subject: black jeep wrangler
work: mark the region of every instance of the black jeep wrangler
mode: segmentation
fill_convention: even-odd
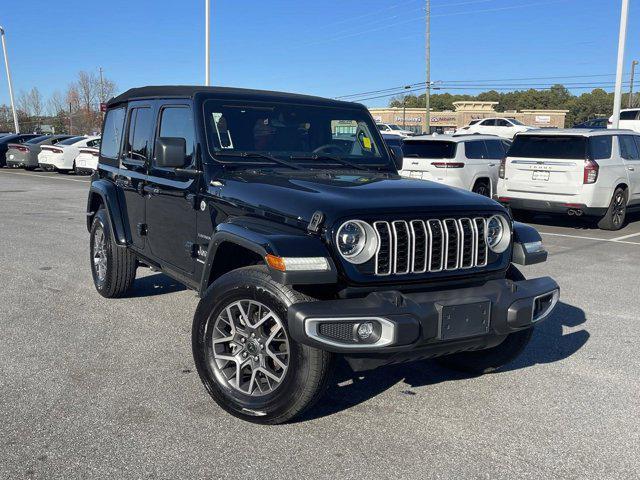
[[[122,296],[132,287],[139,265],[157,269],[197,291],[201,299],[193,320],[192,345],[195,363],[202,382],[215,401],[232,414],[253,422],[276,423],[287,421],[311,405],[324,390],[336,355],[342,355],[356,371],[393,363],[437,357],[447,366],[477,373],[493,371],[514,359],[529,342],[533,326],[549,315],[558,300],[559,286],[549,277],[526,280],[515,267],[547,260],[538,232],[528,226],[513,222],[507,209],[485,197],[430,182],[399,177],[403,150],[385,145],[368,110],[362,105],[294,94],[226,88],[167,86],[136,88],[110,100],[104,122],[98,169],[92,178],[87,209],[92,274],[97,291],[106,298]]]

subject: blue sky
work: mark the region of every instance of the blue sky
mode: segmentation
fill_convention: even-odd
[[[213,84],[290,91],[334,97],[424,81],[424,0],[295,0],[212,0],[212,72]],[[107,0],[67,0],[62,2],[13,0],[2,3],[0,23],[5,27],[16,93],[37,86],[46,97],[56,90],[63,91],[79,70],[95,70],[102,65],[106,75],[117,83],[119,90],[150,84],[200,84],[204,82],[204,0]],[[603,75],[614,74],[621,0],[432,0],[432,80],[484,82],[494,86],[517,83],[547,83],[554,80],[499,81],[535,77]],[[631,0],[625,71],[633,58],[640,59],[640,1]],[[613,75],[556,80],[592,84],[613,83]],[[9,103],[4,68],[0,74],[0,103]],[[386,105],[388,97],[366,101],[371,105]]]

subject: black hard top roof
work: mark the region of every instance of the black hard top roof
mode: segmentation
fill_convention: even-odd
[[[335,100],[314,96],[272,91],[228,87],[184,86],[171,85],[167,86],[149,86],[134,88],[128,90],[108,101],[109,106],[137,99],[158,98],[193,98],[198,92],[221,98],[248,99],[248,100],[296,102],[301,103],[347,107],[362,106],[354,103]]]

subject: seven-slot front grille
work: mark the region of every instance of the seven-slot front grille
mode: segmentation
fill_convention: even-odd
[[[382,276],[387,275],[415,274],[429,272],[451,271],[486,266],[488,259],[488,247],[485,239],[486,219],[481,217],[474,218],[415,220],[377,221],[372,224],[378,236],[378,249],[375,256],[374,274]]]

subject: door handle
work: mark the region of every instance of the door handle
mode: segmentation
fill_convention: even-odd
[[[491,167],[495,167],[497,165],[495,163],[491,163],[487,166]]]
[[[160,193],[160,189],[158,188],[146,185],[142,187],[142,192],[143,190],[144,194],[153,195],[157,195]]]

